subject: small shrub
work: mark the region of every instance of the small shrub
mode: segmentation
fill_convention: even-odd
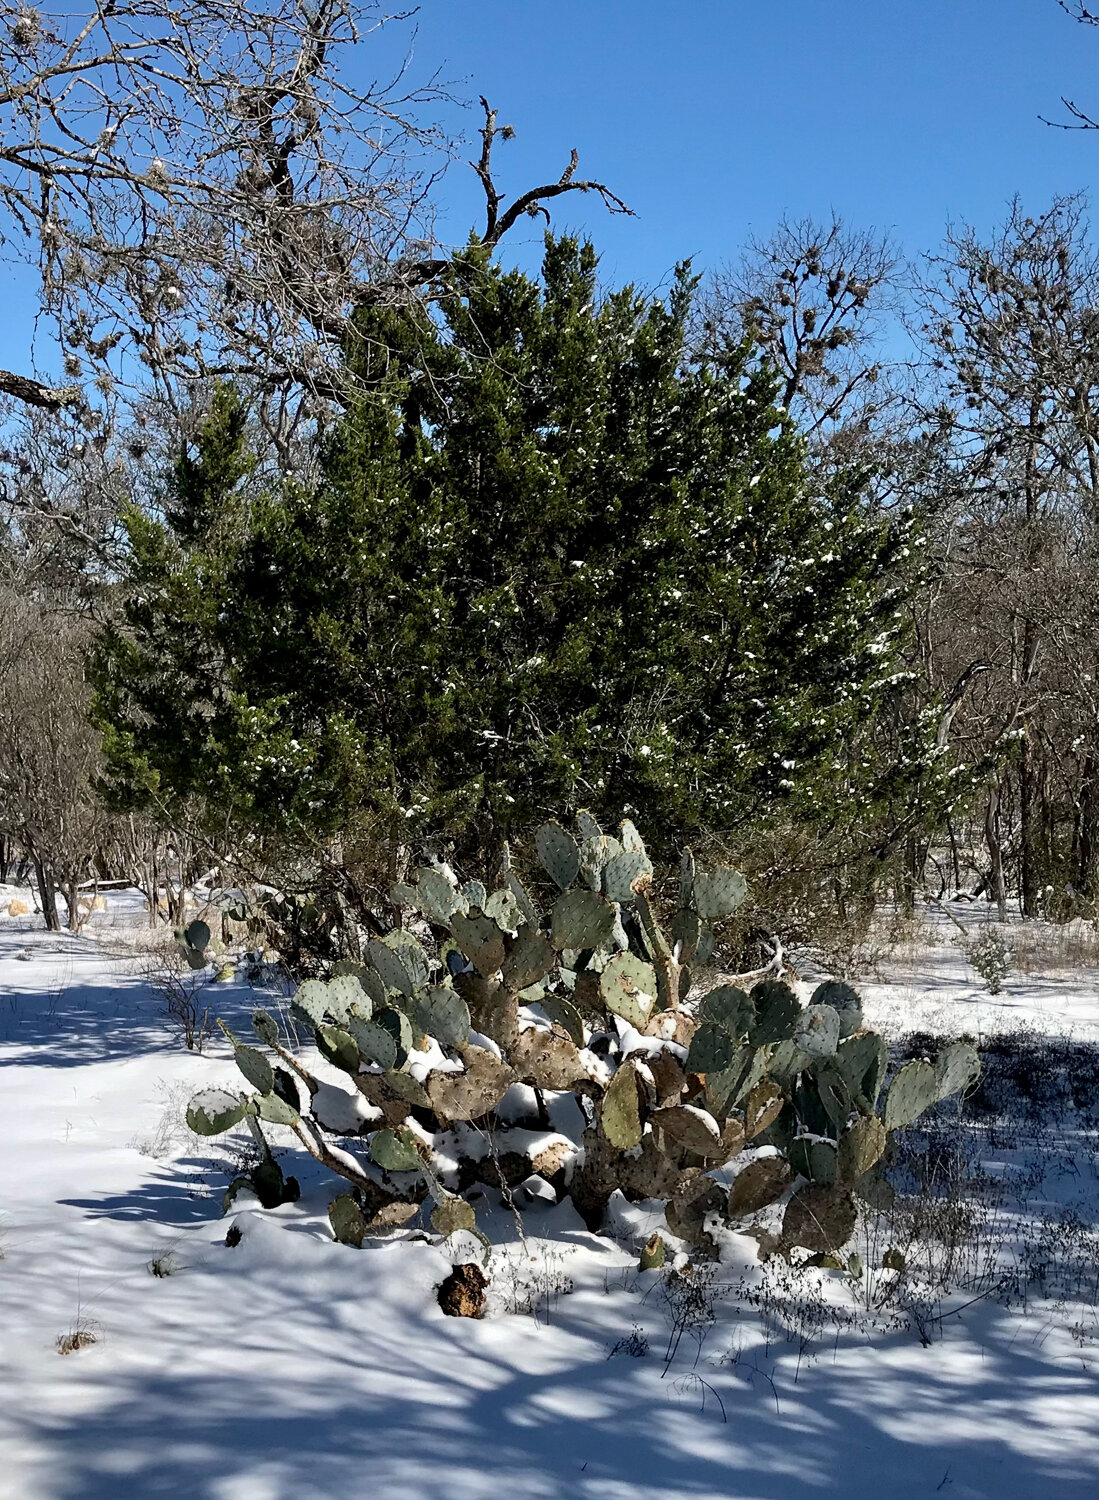
[[[995,995],[1001,992],[1004,979],[1014,966],[1014,954],[1012,945],[1001,929],[991,924],[985,924],[978,933],[967,940],[965,950],[969,964],[985,982],[990,992]]]

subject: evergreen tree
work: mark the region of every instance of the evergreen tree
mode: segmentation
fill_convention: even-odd
[[[131,565],[125,627],[104,636],[98,662],[99,701],[120,788],[201,798],[211,819],[314,850],[384,827],[395,840],[445,830],[468,845],[492,846],[553,808],[587,806],[611,819],[635,811],[655,837],[733,830],[778,808],[821,825],[867,776],[857,737],[896,685],[900,620],[894,588],[909,526],[875,512],[862,471],[815,474],[790,419],[775,407],[776,379],[747,346],[700,364],[683,352],[695,280],[681,267],[666,301],[625,289],[600,299],[594,251],[569,239],[547,239],[542,281],[495,266],[477,244],[458,262],[438,322],[418,310],[362,314],[364,397],[326,442],[319,482],[284,485],[245,505],[239,480],[248,463],[240,408],[223,392],[194,454],[181,460],[163,517],[128,516]]]

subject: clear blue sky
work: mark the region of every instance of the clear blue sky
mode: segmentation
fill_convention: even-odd
[[[784,213],[826,215],[833,209],[854,225],[889,229],[909,255],[936,246],[948,218],[993,225],[1013,193],[1039,208],[1056,192],[1093,191],[1099,179],[1099,134],[1066,133],[1042,125],[1039,114],[1058,115],[1062,92],[1099,109],[1099,29],[1074,25],[1052,0],[686,0],[677,5],[645,0],[421,0],[414,74],[440,67],[468,99],[484,91],[519,134],[498,152],[501,185],[518,191],[559,173],[573,144],[581,151],[581,173],[603,179],[636,210],[637,219],[607,218],[594,199],[566,198],[556,224],[591,233],[602,251],[605,280],[660,285],[678,258],[691,256],[701,268],[732,257],[751,230],[765,235]],[[441,188],[442,228],[458,240],[481,215],[473,173],[456,166]],[[30,282],[19,276],[0,331],[0,361],[24,369],[31,317]],[[510,254],[527,263],[537,258],[541,230],[524,220]],[[355,71],[383,62],[394,38],[367,42]],[[477,115],[450,119],[467,130],[473,155]]]
[[[471,96],[483,91],[518,131],[517,140],[498,150],[503,179],[517,190],[561,169],[573,144],[581,151],[581,173],[605,180],[635,209],[638,219],[607,219],[592,199],[569,198],[557,222],[591,231],[603,252],[606,278],[658,284],[684,255],[706,266],[732,256],[751,230],[765,235],[784,213],[826,215],[833,209],[854,224],[891,229],[909,254],[936,245],[950,217],[990,226],[1014,192],[1039,207],[1055,193],[1093,189],[1099,179],[1099,136],[1051,130],[1037,116],[1059,116],[1061,93],[1099,108],[1099,29],[1075,24],[1050,0],[681,0],[678,5],[648,0],[421,0],[417,52],[420,66],[441,63]],[[465,232],[476,206],[476,181],[456,173],[442,194],[454,234]],[[540,234],[533,222],[523,231],[532,251]]]

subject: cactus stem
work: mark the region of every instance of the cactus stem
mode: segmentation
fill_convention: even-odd
[[[667,1007],[674,1013],[679,1012],[679,993],[680,967],[654,914],[647,891],[638,890],[636,894],[636,906],[652,946],[654,963],[663,989]]]

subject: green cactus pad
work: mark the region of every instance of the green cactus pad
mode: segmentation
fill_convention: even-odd
[[[651,862],[643,850],[623,849],[607,861],[601,872],[603,893],[608,900],[620,903],[628,903],[634,900],[638,890],[644,888],[651,880],[653,869]]]
[[[506,882],[527,925],[533,928],[540,928],[540,915],[533,900],[518,877],[513,871],[509,870],[505,876]]]
[[[981,1069],[980,1060],[975,1050],[970,1044],[958,1041],[949,1045],[940,1052],[934,1065],[937,1098],[941,1100],[957,1093],[964,1093],[979,1077]]]
[[[840,1070],[836,1067],[834,1059],[827,1059],[816,1064],[813,1075],[821,1103],[836,1129],[844,1129],[854,1106],[854,1102],[848,1082]]]
[[[801,1015],[801,1007],[796,995],[789,985],[781,981],[764,981],[752,987],[751,998],[754,1007],[756,1019],[751,1038],[755,1045],[760,1046],[789,1040]]]
[[[835,1054],[840,1038],[840,1016],[833,1008],[823,1005],[810,1005],[801,1015],[795,1027],[793,1039],[799,1048],[813,1058],[830,1058]]]
[[[408,1003],[408,1014],[416,1029],[434,1038],[444,1047],[454,1047],[466,1042],[472,1025],[467,1004],[456,991],[443,987],[433,987],[421,992]]]
[[[571,1002],[559,996],[545,996],[538,1002],[549,1021],[563,1029],[578,1048],[584,1047],[584,1023],[579,1011]]]
[[[736,1041],[746,1037],[754,1029],[755,1015],[752,999],[743,990],[731,985],[722,985],[708,992],[701,1000],[697,1013],[700,1024],[719,1026],[726,1030]]]
[[[815,1184],[832,1185],[837,1179],[837,1147],[831,1140],[810,1136],[799,1136],[791,1142],[786,1155],[792,1169]]]
[[[888,1064],[888,1050],[882,1038],[874,1032],[862,1031],[843,1040],[837,1049],[834,1064],[844,1079],[853,1102],[864,1114],[874,1111]]]
[[[766,1070],[767,1058],[765,1051],[745,1045],[734,1050],[730,1063],[725,1068],[705,1074],[707,1107],[719,1118],[725,1117],[729,1109],[740,1103],[763,1078]],[[691,1069],[690,1052],[686,1064]]]
[[[509,991],[524,990],[537,983],[552,972],[557,962],[557,955],[553,947],[543,933],[532,927],[524,925],[508,945],[505,959],[502,966],[503,982]]]
[[[549,821],[539,827],[535,836],[536,849],[541,863],[556,885],[563,891],[570,889],[578,876],[580,864],[580,854],[576,841],[568,831],[555,821]]]
[[[610,1144],[619,1149],[629,1149],[640,1144],[642,1137],[642,1128],[640,1119],[636,1068],[628,1059],[616,1070],[602,1102],[601,1125],[603,1133]]]
[[[853,1183],[870,1171],[881,1158],[885,1150],[888,1138],[885,1128],[877,1116],[864,1116],[855,1120],[849,1128],[841,1135],[838,1146],[837,1176],[841,1182]]]
[[[768,1065],[768,1073],[777,1080],[783,1083],[790,1083],[797,1074],[806,1069],[812,1061],[791,1039],[777,1043],[771,1047]]]
[[[376,971],[388,990],[394,990],[403,995],[411,995],[415,989],[415,985],[402,958],[391,945],[379,940],[373,940],[367,946],[367,957],[370,964]]]
[[[413,1028],[410,1019],[403,1011],[393,1007],[388,1007],[376,1013],[373,1019],[381,1027],[391,1033],[397,1048],[396,1067],[402,1067],[414,1043]]]
[[[511,889],[501,888],[490,893],[484,907],[485,915],[493,920],[502,931],[514,935],[525,920]]]
[[[459,1196],[449,1194],[435,1207],[430,1216],[431,1227],[444,1238],[461,1231],[474,1232],[477,1228],[476,1214],[472,1205]]]
[[[792,1101],[798,1119],[804,1131],[814,1135],[829,1135],[834,1133],[835,1127],[830,1114],[823,1101],[816,1077],[808,1073],[802,1073]]]
[[[585,808],[576,813],[576,823],[582,840],[603,837],[603,831],[594,816]]]
[[[266,1011],[262,1009],[253,1010],[252,1021],[253,1029],[258,1039],[267,1045],[273,1047],[279,1043],[279,1029],[276,1020]]]
[[[416,871],[415,903],[429,921],[438,926],[447,926],[455,912],[464,911],[466,906],[465,900],[444,874],[429,866]]]
[[[922,1060],[914,1060],[904,1065],[893,1079],[886,1096],[884,1119],[885,1128],[889,1131],[911,1125],[929,1107],[938,1100],[939,1094],[935,1071],[931,1064]]]
[[[815,988],[810,1001],[810,1005],[826,1005],[837,1011],[841,1020],[841,1039],[850,1036],[862,1026],[862,1008],[861,1001],[857,993],[850,985],[837,981],[826,981]]]
[[[481,976],[489,977],[502,967],[506,954],[504,934],[491,918],[484,916],[465,916],[457,913],[451,920],[451,932],[461,951],[474,964]]]
[[[627,952],[617,955],[609,961],[603,970],[599,982],[600,994],[607,1009],[638,1029],[643,1028],[651,1015],[657,992],[656,975],[653,966]]]
[[[378,1065],[384,1070],[393,1068],[397,1059],[397,1041],[391,1031],[374,1020],[365,1020],[352,1016],[348,1023],[349,1030],[364,1058]]]
[[[398,929],[386,934],[380,941],[397,954],[414,990],[418,989],[429,983],[432,965],[425,950],[414,934],[405,929]]]
[[[692,884],[691,905],[703,922],[710,923],[729,917],[745,900],[747,892],[746,882],[741,874],[731,867],[724,866],[705,871],[696,871]]]
[[[326,1013],[328,1000],[328,989],[324,981],[316,980],[308,980],[299,986],[293,997],[293,1003],[315,1025],[321,1024]]]
[[[192,1097],[186,1112],[186,1121],[191,1131],[201,1136],[214,1136],[224,1133],[239,1123],[249,1111],[249,1104],[245,1097],[220,1088],[207,1088]]]
[[[562,894],[555,903],[551,915],[551,941],[558,951],[570,949],[575,951],[598,948],[609,939],[615,926],[616,908],[594,892],[582,889],[573,889]]]
[[[343,974],[329,979],[327,986],[327,1007],[329,1014],[345,1024],[352,1006],[356,1007],[360,1013],[370,1014],[371,1002],[358,979],[350,974]]]
[[[299,1118],[299,1111],[280,1094],[273,1092],[261,1095],[255,1100],[259,1119],[271,1124],[289,1126],[296,1124]]]
[[[402,1130],[383,1129],[376,1132],[371,1140],[370,1149],[371,1160],[385,1171],[394,1172],[419,1171],[423,1165],[423,1159],[417,1145],[416,1137],[410,1131]]]
[[[613,852],[621,852],[620,846],[614,841],[615,847],[613,851],[608,847],[610,842],[601,834],[585,837],[580,844],[580,871],[588,888],[594,892],[601,890],[602,871]]]
[[[322,1025],[315,1028],[315,1034],[318,1050],[330,1063],[353,1076],[358,1073],[361,1059],[357,1045],[351,1034],[339,1027],[328,1025]]]
[[[205,921],[197,920],[192,922],[184,929],[183,940],[188,946],[200,952],[206,948],[211,942],[211,930]]]
[[[237,1066],[249,1084],[261,1094],[269,1094],[274,1086],[274,1077],[272,1067],[266,1056],[256,1048],[239,1044],[234,1047],[234,1058]]]
[[[336,1198],[328,1205],[328,1216],[335,1239],[340,1243],[361,1248],[367,1225],[356,1197],[351,1193],[343,1193]]]
[[[708,1075],[722,1072],[730,1068],[737,1050],[735,1040],[724,1027],[715,1025],[702,1025],[695,1033],[691,1041],[686,1061],[687,1071]]]

